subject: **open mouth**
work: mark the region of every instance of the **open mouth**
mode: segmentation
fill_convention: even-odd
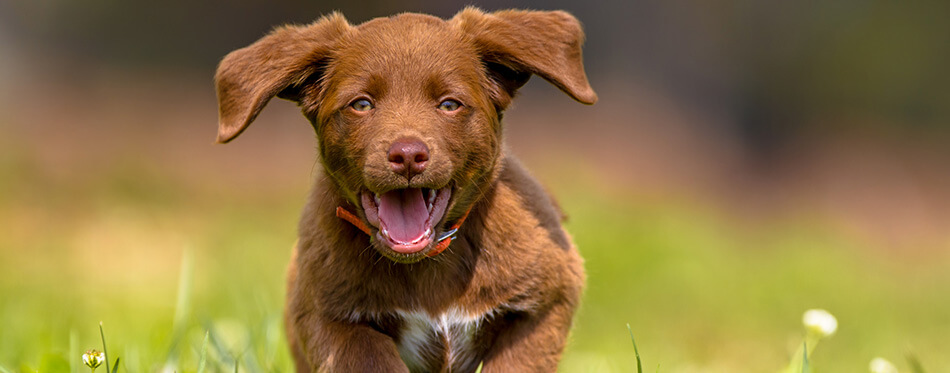
[[[368,222],[378,229],[376,238],[387,245],[394,251],[401,254],[412,254],[417,253],[430,246],[435,237],[434,226],[440,222],[445,214],[451,194],[451,187],[445,187],[441,189],[417,188],[396,189],[380,194],[364,191],[361,196],[363,208]]]

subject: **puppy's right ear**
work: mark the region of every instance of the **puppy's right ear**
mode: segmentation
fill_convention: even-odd
[[[332,13],[307,26],[282,26],[249,46],[229,53],[219,64],[215,78],[219,112],[218,143],[227,143],[244,131],[271,99],[289,88],[302,83],[319,70],[326,60],[335,42],[352,27],[340,13]]]

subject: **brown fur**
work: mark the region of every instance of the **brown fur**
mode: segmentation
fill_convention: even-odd
[[[310,25],[282,27],[248,47],[233,52],[223,59],[216,75],[220,114],[218,142],[228,142],[244,131],[273,96],[297,101],[317,132],[322,169],[299,225],[299,238],[288,273],[287,333],[298,371],[342,372],[473,371],[482,363],[484,372],[550,372],[556,369],[584,283],[582,260],[560,224],[560,212],[543,188],[504,149],[501,139],[501,113],[532,74],[541,76],[578,101],[589,104],[597,101],[583,70],[581,54],[583,35],[578,21],[565,12],[507,11],[488,13],[469,7],[447,21],[426,15],[404,14],[351,26],[339,13],[324,17]],[[443,231],[470,209],[470,214],[447,251],[429,259],[422,253],[400,255],[333,214],[340,205],[364,218],[360,197],[362,191],[381,193],[400,188],[439,188],[447,186],[454,190],[444,217],[434,229]],[[390,170],[385,154],[394,140],[410,137],[426,143],[430,157],[424,172],[408,179]],[[362,96],[374,100],[371,112],[358,112],[348,106]],[[436,109],[448,97],[463,104],[451,114]]]

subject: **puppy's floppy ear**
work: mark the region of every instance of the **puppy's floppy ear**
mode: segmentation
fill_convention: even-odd
[[[301,84],[320,69],[320,65],[325,62],[335,42],[351,27],[342,15],[334,13],[306,26],[286,26],[276,29],[268,35],[247,47],[233,51],[223,58],[218,67],[215,79],[219,111],[218,143],[225,143],[236,137],[253,121],[270,99],[276,96],[283,98],[296,99],[291,87]]]
[[[493,95],[498,105],[503,108],[508,105],[516,90],[525,84],[533,73],[541,76],[581,103],[592,104],[597,101],[597,95],[589,85],[583,66],[581,48],[584,36],[580,23],[571,15],[562,11],[533,11],[507,10],[486,14],[476,8],[469,7],[458,13],[450,22],[473,40],[494,81],[499,84]]]

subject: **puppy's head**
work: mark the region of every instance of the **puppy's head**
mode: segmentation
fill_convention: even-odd
[[[495,176],[501,151],[501,114],[517,91],[534,74],[545,78],[579,102],[591,104],[597,100],[582,67],[581,46],[584,36],[577,20],[565,12],[503,11],[487,14],[469,7],[447,21],[426,15],[404,14],[351,26],[340,14],[329,15],[308,26],[281,27],[250,46],[232,52],[221,61],[216,77],[219,111],[218,142],[226,143],[244,131],[270,99],[276,96],[297,102],[315,129],[320,145],[320,155],[326,171],[371,230],[373,245],[380,253],[400,263],[422,260],[436,245],[436,238],[475,201]]]

